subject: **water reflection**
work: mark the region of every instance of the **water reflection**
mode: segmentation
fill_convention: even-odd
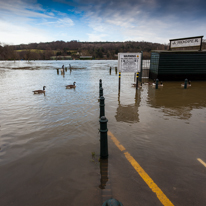
[[[199,109],[205,107],[206,107],[206,98],[204,94],[205,94],[206,90],[204,87],[192,87],[188,89],[181,88],[180,83],[181,82],[167,82],[164,84],[164,88],[155,89],[154,87],[148,86],[148,102],[147,102],[151,107],[160,108],[161,108],[164,113],[169,116],[176,116],[180,119],[188,119],[192,117],[191,111],[194,109]],[[202,83],[198,82],[200,83],[196,83],[197,85]]]
[[[118,104],[117,111],[115,117],[117,122],[124,122],[131,123],[135,123],[140,121],[139,118],[139,111],[138,109],[140,105],[141,97],[141,90],[137,90],[135,94],[135,99],[134,97],[135,103],[133,104],[125,105],[121,104],[120,99],[120,92],[118,95]]]
[[[108,177],[108,159],[100,159],[100,171],[101,177],[100,182],[101,184],[99,186],[100,189],[105,189],[106,187],[106,183],[107,183],[109,178]]]
[[[45,96],[46,95],[45,92],[43,93],[35,93],[32,95],[44,95]]]
[[[111,185],[109,176],[108,165],[108,159],[100,159],[100,172],[101,176],[99,188],[101,189],[102,203],[103,203],[107,200],[111,198],[112,198]]]

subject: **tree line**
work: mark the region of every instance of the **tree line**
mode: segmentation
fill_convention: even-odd
[[[139,52],[143,51],[143,59],[150,59],[151,51],[154,50],[166,50],[170,47],[166,44],[155,43],[142,41],[138,42],[138,41],[114,42],[79,42],[74,40],[69,42],[59,41],[48,42],[42,43],[35,43],[15,45],[0,45],[0,60],[49,60],[52,56],[58,58],[67,56],[71,56],[72,59],[77,59],[81,56],[92,56],[92,59],[117,59],[117,54],[121,52]],[[204,42],[202,47],[206,47]]]

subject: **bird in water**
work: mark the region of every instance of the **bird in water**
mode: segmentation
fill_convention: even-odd
[[[157,85],[159,86],[163,86],[163,82],[162,81]],[[156,86],[156,82],[155,82],[150,85],[155,86]]]
[[[141,84],[148,85],[152,85],[154,83],[150,82],[144,82]]]
[[[77,87],[76,86],[75,83],[77,82],[73,82],[73,85],[66,85],[66,89],[73,88]]]
[[[191,81],[188,81],[187,86],[188,87],[192,86],[191,85]],[[185,83],[181,84],[181,87],[184,87],[185,85]]]
[[[156,86],[156,80],[154,78],[153,82],[149,82],[150,85],[152,86]]]
[[[34,92],[34,94],[38,94],[45,93],[45,90],[46,86],[43,86],[43,90],[35,90],[31,92]]]
[[[132,87],[136,87],[136,83],[132,83]],[[143,86],[140,84],[138,84],[138,87],[141,88]]]

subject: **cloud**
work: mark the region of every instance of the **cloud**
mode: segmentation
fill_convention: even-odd
[[[177,37],[185,37],[194,35],[198,35],[198,32],[204,32],[205,34],[206,29],[201,29],[205,26],[206,17],[203,5],[206,5],[205,1],[201,0],[193,0],[189,1],[183,0],[166,1],[160,0],[130,0],[128,1],[118,0],[108,1],[110,0],[100,1],[89,0],[86,5],[83,0],[78,0],[80,6],[77,8],[85,14],[83,19],[93,31],[89,33],[89,40],[93,37],[96,39],[104,40],[106,33],[108,38],[112,35],[114,40],[120,41],[127,40],[140,40],[151,41],[153,42],[157,40],[161,43],[168,42],[170,38]]]
[[[57,10],[51,9],[47,9],[49,10],[44,9],[42,5],[37,3],[37,2],[32,0],[28,1],[20,0],[8,0],[6,1],[0,0],[0,11],[1,15],[0,20],[0,38],[2,42],[7,43],[16,43],[14,44],[26,43],[55,40],[54,37],[57,30],[55,32],[53,31],[55,27],[59,27],[66,28],[73,26],[74,24],[73,20],[67,16],[67,14]]]
[[[28,3],[28,1],[16,0],[17,1],[11,0],[4,1],[0,0],[0,9],[1,13],[3,13],[8,16],[8,14],[14,16],[15,16],[34,17],[39,17],[50,18],[50,15],[46,14],[46,10],[42,9],[39,4],[36,4],[36,3],[32,5],[33,4]]]
[[[32,41],[49,41],[49,39],[62,38],[62,40],[77,39],[84,41],[122,41],[126,40],[158,42],[161,43],[169,42],[169,39],[192,36],[204,35],[206,31],[205,23],[206,19],[205,11],[206,1],[202,0],[175,0],[171,1],[159,0],[106,0],[102,1],[98,0],[55,0],[51,1],[47,0],[0,0],[0,15],[1,28],[0,33],[1,41],[5,42],[10,35],[10,42],[29,41],[29,36],[33,38]],[[19,33],[15,37],[13,33]],[[32,34],[36,34],[37,40]],[[26,36],[25,40],[20,36]],[[45,38],[48,33],[48,39]]]
[[[52,37],[49,37],[49,34],[43,30],[32,27],[28,25],[26,26],[17,25],[3,21],[0,20],[0,28],[3,28],[0,33],[0,37],[1,41],[6,43],[9,44],[13,44],[30,43],[34,42],[34,38],[35,40],[35,42],[42,42],[53,41]]]
[[[105,37],[107,37],[107,34],[101,34],[89,33],[87,34],[89,38],[88,37],[88,41],[105,41]]]
[[[74,22],[69,18],[64,18],[62,19],[58,19],[57,24],[61,25],[62,26],[73,26],[74,24]]]
[[[55,27],[69,27],[74,26],[74,24],[73,20],[72,20],[69,18],[58,18],[54,17],[54,18],[50,20],[44,19],[43,22],[39,23],[39,25],[51,26],[51,25]]]

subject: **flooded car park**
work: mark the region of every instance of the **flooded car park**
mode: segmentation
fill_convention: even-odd
[[[134,74],[122,74],[120,94],[118,91],[118,76],[113,69],[110,76],[109,68],[117,67],[117,61],[42,61],[20,62],[2,62],[0,70],[1,109],[0,170],[1,189],[0,196],[0,205],[102,205],[103,196],[117,198],[124,206],[135,205],[165,205],[161,198],[167,197],[172,205],[206,205],[205,195],[206,187],[204,183],[206,178],[205,158],[206,108],[206,81],[192,81],[190,88],[184,89],[181,85],[184,81],[180,82],[174,81],[163,81],[164,86],[157,89],[149,84],[144,84],[137,90],[131,86],[134,80]],[[108,127],[109,157],[106,163],[106,170],[102,168],[99,159],[99,79],[102,79],[105,101],[105,114],[108,120]],[[156,193],[154,188],[149,186],[146,177],[128,161],[128,154],[135,160],[153,182],[162,192]],[[57,73],[56,69],[61,68],[63,64],[73,66],[65,74]],[[34,90],[42,89],[46,85],[46,94],[32,94]],[[76,82],[76,88],[66,89],[65,86],[73,83]],[[120,150],[116,145],[114,138],[123,146],[125,150]],[[103,169],[106,173],[107,179],[103,177]],[[101,186],[104,179],[105,187]]]

